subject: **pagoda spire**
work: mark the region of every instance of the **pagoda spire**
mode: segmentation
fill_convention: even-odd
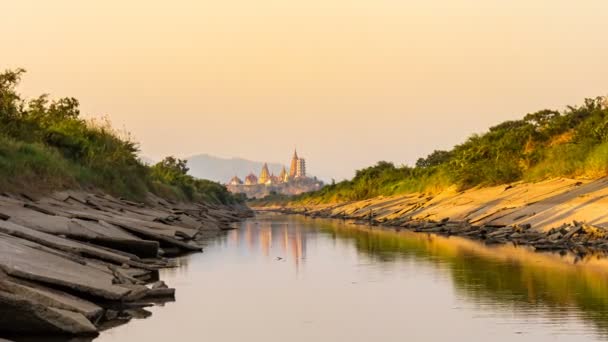
[[[270,173],[268,168],[267,163],[264,163],[263,167],[261,171],[260,176],[258,179],[259,184],[264,184],[268,181],[270,180]]]
[[[283,166],[281,171],[279,177],[280,182],[288,182],[289,179],[288,176],[285,166]]]
[[[294,154],[291,161],[290,168],[289,176],[290,178],[294,178],[296,176],[297,172],[297,166],[299,158],[297,154],[297,151],[294,147]]]

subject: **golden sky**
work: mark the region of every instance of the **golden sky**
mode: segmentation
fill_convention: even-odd
[[[288,163],[294,146],[308,159],[309,171],[326,179],[350,177],[355,169],[383,160],[409,164],[436,148],[447,148],[499,122],[545,108],[561,109],[567,104],[578,104],[586,97],[608,94],[608,0],[305,0],[180,0],[164,1],[0,0],[0,68],[25,67],[28,72],[20,89],[26,97],[43,93],[78,97],[86,114],[108,116],[116,126],[127,128],[140,141],[143,154],[157,159],[169,154],[184,157],[198,153]]]

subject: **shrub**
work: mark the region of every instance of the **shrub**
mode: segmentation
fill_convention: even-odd
[[[26,102],[17,93],[15,89],[24,73],[22,69],[0,73],[0,186],[4,189],[17,189],[25,187],[52,190],[76,186],[97,187],[114,194],[132,198],[143,198],[148,190],[170,198],[230,203],[236,201],[222,185],[208,181],[195,179],[185,174],[188,170],[184,161],[170,157],[154,167],[145,166],[137,158],[138,144],[132,140],[129,134],[114,130],[107,119],[87,121],[81,118],[78,100],[69,97],[51,101],[46,94]]]
[[[485,134],[475,134],[449,151],[435,151],[426,157],[417,160],[415,167],[404,166],[396,167],[392,163],[380,162],[374,166],[357,171],[354,179],[330,185],[316,192],[305,194],[295,198],[296,201],[313,203],[358,200],[376,196],[415,192],[436,192],[452,186],[462,189],[478,186],[496,185],[522,180],[534,181],[552,177],[585,177],[596,178],[608,175],[608,102],[606,98],[599,97],[585,100],[582,106],[570,106],[562,112],[551,110],[543,110],[525,115],[523,119],[508,121],[492,127]]]

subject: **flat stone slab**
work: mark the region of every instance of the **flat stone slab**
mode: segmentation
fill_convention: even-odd
[[[170,245],[191,251],[198,251],[203,250],[201,246],[190,244],[179,239],[180,232],[188,232],[187,238],[196,236],[199,232],[194,230],[180,227],[176,227],[153,222],[146,222],[141,220],[120,218],[88,212],[73,212],[83,219],[89,219],[107,223],[117,226],[133,234],[143,236],[147,239],[164,242]]]
[[[4,279],[0,280],[0,290],[24,297],[46,306],[80,313],[90,320],[94,319],[103,313],[103,309],[99,306],[93,303],[71,295],[64,292],[52,289],[33,283],[5,276]]]
[[[25,297],[6,292],[0,291],[0,331],[16,334],[61,334],[84,335],[97,335],[97,328],[83,315],[79,313],[55,308],[51,307],[47,307]]]
[[[96,247],[67,239],[19,225],[8,221],[0,221],[0,232],[17,237],[32,241],[48,247],[75,254],[80,255],[90,256],[104,260],[121,264],[129,264],[133,261],[131,258]]]
[[[19,239],[4,235],[0,235],[0,269],[13,277],[39,282],[45,284],[57,285],[81,293],[110,300],[119,300],[128,295],[130,291],[124,288],[113,284],[114,276],[96,268],[84,265],[72,260],[41,250],[36,249],[21,243]]]
[[[90,238],[103,236],[107,237],[127,239],[136,239],[136,237],[115,226],[101,224],[97,222],[88,221],[59,215],[53,216],[44,214],[40,212],[23,207],[17,206],[8,207],[6,211],[12,213],[8,221],[24,226],[55,235],[77,236]],[[72,215],[65,212],[64,215]]]

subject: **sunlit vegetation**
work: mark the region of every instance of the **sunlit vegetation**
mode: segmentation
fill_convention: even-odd
[[[158,163],[150,167],[150,178],[156,193],[162,193],[162,191],[172,191],[191,200],[206,201],[221,203],[242,202],[244,198],[230,194],[224,186],[218,183],[207,180],[195,178],[187,174],[188,171],[187,162],[170,156]]]
[[[417,192],[435,192],[451,187],[465,189],[477,186],[489,186],[509,183],[522,180],[535,181],[555,177],[586,178],[597,178],[608,174],[608,101],[604,96],[586,100],[579,106],[569,106],[564,111],[544,110],[525,115],[521,120],[507,121],[493,127],[483,134],[475,134],[449,151],[436,151],[424,158],[420,158],[414,166],[397,166],[387,162],[380,162],[374,166],[357,171],[354,178],[327,186],[319,191],[299,196],[296,200],[301,202],[324,203],[367,199],[375,196]]]
[[[138,146],[127,133],[114,130],[107,120],[86,120],[82,118],[77,100],[73,98],[50,99],[48,94],[28,100],[22,98],[15,90],[25,70],[18,69],[0,73],[0,189],[8,190],[48,191],[75,187],[100,189],[113,194],[135,199],[144,198],[147,191],[178,200],[202,200],[220,203],[229,203],[235,200],[222,185],[210,181],[197,179],[186,174],[188,170],[185,161],[170,157],[151,167],[142,164],[137,158]]]

